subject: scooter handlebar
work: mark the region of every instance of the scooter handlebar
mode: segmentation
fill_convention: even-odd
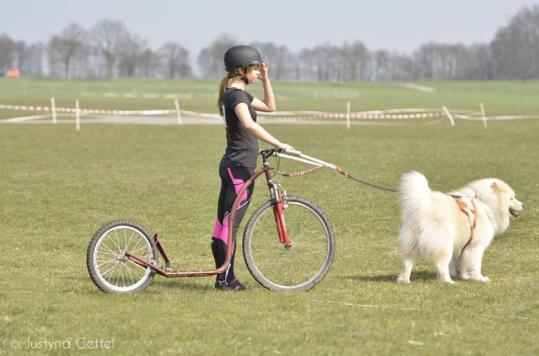
[[[300,157],[302,156],[302,152],[291,149],[285,148],[283,149],[282,149],[278,152],[281,153],[286,154],[291,156]]]

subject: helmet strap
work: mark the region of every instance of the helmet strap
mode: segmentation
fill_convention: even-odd
[[[249,82],[246,75],[247,73],[247,68],[244,68],[242,67],[244,73],[243,74],[240,78],[247,86],[249,83]]]
[[[237,68],[235,71],[231,72],[228,73],[228,78],[229,80],[237,76],[247,85],[249,84],[249,82],[246,75],[247,71],[245,68],[243,74],[239,73],[239,71]]]

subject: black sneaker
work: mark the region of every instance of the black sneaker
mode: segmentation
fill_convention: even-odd
[[[216,280],[215,285],[215,289],[224,290],[226,286],[226,281],[224,280]]]
[[[242,291],[247,289],[238,279],[234,279],[234,280],[229,283],[228,283],[224,280],[217,280],[215,283],[215,288],[221,290],[237,291]]]
[[[241,282],[240,280],[236,278],[231,282],[227,283],[227,287],[229,290],[238,291],[243,291],[247,289]]]

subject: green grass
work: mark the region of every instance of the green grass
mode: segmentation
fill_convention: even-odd
[[[393,195],[357,185],[329,171],[295,179],[279,178],[288,191],[317,202],[333,223],[337,241],[336,259],[327,277],[314,289],[305,293],[273,293],[262,288],[250,277],[239,255],[237,267],[239,277],[248,283],[249,291],[237,294],[214,291],[212,278],[170,280],[158,276],[144,292],[131,296],[107,295],[97,290],[86,272],[85,257],[88,240],[101,224],[118,217],[133,217],[153,232],[160,232],[177,268],[209,268],[213,263],[209,246],[219,186],[217,166],[225,144],[222,126],[145,127],[102,125],[87,125],[79,133],[70,125],[0,125],[1,221],[0,336],[0,353],[11,353],[13,340],[18,341],[23,352],[29,341],[72,341],[71,349],[53,353],[76,352],[76,338],[113,340],[114,354],[206,354],[216,352],[250,354],[539,354],[538,264],[539,246],[537,225],[539,192],[539,121],[492,122],[486,130],[481,123],[459,122],[452,129],[446,120],[430,121],[393,122],[389,125],[354,125],[349,131],[340,126],[267,126],[271,132],[305,152],[339,164],[353,174],[384,185],[394,186],[402,173],[414,169],[425,173],[434,189],[446,191],[481,177],[496,176],[509,182],[528,207],[504,235],[497,237],[484,257],[483,272],[493,280],[487,284],[461,281],[450,287],[437,282],[431,266],[421,263],[412,275],[412,285],[398,285],[393,280],[401,269],[395,241],[399,226],[399,208]],[[259,183],[250,212],[266,197],[265,187]],[[439,83],[440,88],[451,86],[476,87],[473,83]],[[0,101],[16,100],[4,91]]]
[[[346,103],[351,102],[351,111],[359,111],[398,108],[440,108],[445,104],[449,109],[453,108],[478,111],[480,102],[484,103],[487,114],[493,115],[506,114],[535,114],[539,113],[537,95],[539,88],[539,81],[520,82],[512,81],[499,81],[477,82],[464,81],[454,82],[435,82],[420,83],[436,89],[433,93],[415,91],[404,87],[398,82],[341,84],[321,83],[303,83],[273,82],[279,110],[293,110],[346,111]],[[0,78],[0,104],[13,104],[50,106],[50,96],[55,96],[58,107],[74,107],[74,102],[78,99],[82,108],[133,109],[174,109],[173,96],[179,97],[182,109],[195,111],[216,112],[218,80],[175,80],[121,79],[109,81],[97,80],[93,81],[61,80],[14,79]],[[21,116],[21,112],[1,110],[0,119],[16,116]],[[259,83],[248,89],[258,96],[262,95],[261,87]],[[135,97],[123,97],[128,94]]]

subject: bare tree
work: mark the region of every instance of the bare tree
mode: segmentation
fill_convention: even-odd
[[[298,79],[301,81],[317,81],[317,73],[318,69],[313,49],[308,48],[304,48],[299,52],[298,57]]]
[[[43,46],[41,43],[28,45],[23,41],[18,41],[14,43],[13,60],[14,66],[19,69],[24,76],[41,77],[43,74],[43,65],[42,61],[43,51]]]
[[[384,50],[378,50],[370,54],[370,66],[369,81],[382,81],[392,79],[391,60],[389,51]]]
[[[429,43],[419,47],[419,49],[414,52],[414,59],[416,66],[416,73],[417,79],[422,79],[427,80],[438,79],[438,80],[451,78],[455,69],[455,58],[448,53],[448,45],[437,43]]]
[[[327,43],[323,45],[317,46],[313,49],[314,62],[315,64],[317,81],[329,82],[333,82],[345,80],[345,75],[343,70],[342,51],[340,47]]]
[[[12,67],[13,63],[14,51],[15,46],[14,42],[11,38],[4,34],[0,36],[0,72],[4,72]]]
[[[66,78],[70,76],[70,71],[73,60],[78,56],[80,56],[87,38],[86,31],[79,25],[75,23],[72,23],[67,27],[58,35],[53,36],[49,42],[49,55],[50,61],[53,65],[59,63],[63,68],[63,72],[62,76]]]
[[[470,76],[466,79],[477,80],[485,80],[494,78],[494,60],[493,55],[491,49],[489,45],[481,43],[482,44],[474,44],[468,48],[469,53],[472,67],[470,70]]]
[[[290,80],[294,79],[292,75],[294,63],[294,57],[286,46],[278,46],[271,42],[261,43],[263,42],[254,42],[249,44],[261,52],[262,57],[270,66],[271,78],[278,80]]]
[[[355,44],[350,45],[346,43],[341,46],[338,46],[328,43],[310,48],[306,48],[300,51],[298,56],[299,80],[310,81],[345,82],[357,81],[368,78],[368,51],[365,46],[358,42],[353,43]]]
[[[138,74],[142,77],[155,77],[159,76],[160,63],[160,59],[157,53],[150,49],[151,48],[147,48],[139,55],[139,63]]]
[[[44,67],[43,58],[45,51],[45,46],[41,43],[26,45],[23,50],[25,54],[21,54],[19,58],[21,58],[20,63],[20,69],[23,75],[33,77],[39,78],[44,76]]]
[[[127,32],[123,38],[120,43],[118,55],[118,68],[119,76],[124,77],[132,77],[134,76],[139,65],[142,53],[147,49],[146,41],[141,37],[137,35],[133,34]]]
[[[94,25],[91,31],[92,37],[92,41],[100,57],[103,59],[105,67],[105,76],[110,79],[114,76],[115,67],[118,62],[123,43],[128,36],[128,31],[126,27],[122,22],[107,20],[106,19],[100,21]]]
[[[490,45],[493,56],[495,67],[497,77],[511,79],[526,79],[539,78],[539,5],[535,5],[531,7],[525,7],[512,17],[508,25],[499,29]]]
[[[344,43],[342,50],[343,51],[344,69],[345,73],[347,73],[347,81],[355,82],[365,80],[367,79],[367,71],[369,59],[369,54],[367,49],[365,45],[358,41],[356,41],[350,44]]]
[[[197,63],[200,69],[202,77],[214,78],[223,77],[225,74],[225,70],[223,60],[225,51],[236,44],[232,37],[228,35],[221,35],[210,44],[210,46],[203,48],[200,52],[197,61]]]
[[[391,58],[392,66],[392,72],[390,80],[407,81],[414,80],[414,64],[413,60],[410,55],[400,54],[393,54]]]
[[[189,51],[177,43],[168,42],[158,50],[159,55],[162,61],[162,73],[165,78],[172,79],[178,77],[192,77],[192,72],[189,55]]]

